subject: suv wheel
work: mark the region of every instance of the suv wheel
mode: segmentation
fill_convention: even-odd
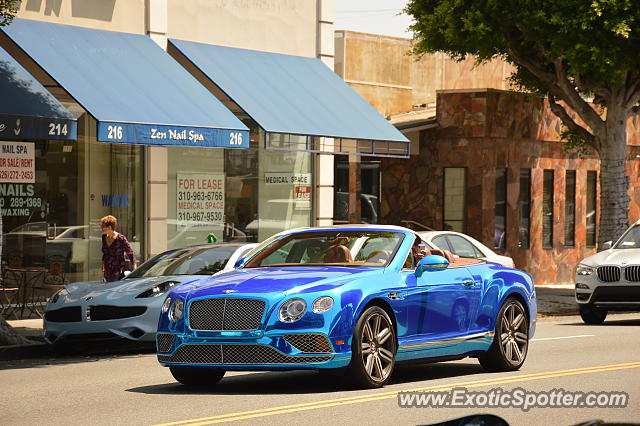
[[[591,325],[598,325],[603,323],[606,317],[608,312],[607,310],[599,309],[592,305],[585,304],[583,305],[579,305],[579,309],[580,315],[584,323]]]

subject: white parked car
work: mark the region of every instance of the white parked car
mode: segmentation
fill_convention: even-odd
[[[514,263],[511,257],[499,255],[477,240],[465,234],[451,231],[421,231],[416,233],[426,242],[440,249],[447,250],[460,257],[475,258],[485,260],[489,262],[497,263],[509,268],[514,268]]]
[[[606,318],[608,311],[640,311],[640,220],[629,227],[614,244],[610,241],[604,243],[604,250],[582,260],[577,267],[575,281],[576,298],[583,321],[588,324],[601,324]]]
[[[78,340],[121,338],[139,341],[154,341],[159,317],[165,294],[176,286],[201,279],[222,271],[234,268],[236,262],[258,244],[222,243],[220,244],[208,244],[170,250],[160,254],[146,261],[122,280],[108,283],[102,282],[79,282],[67,285],[52,296],[46,308],[44,318],[44,338],[49,343],[55,343],[73,339]]]

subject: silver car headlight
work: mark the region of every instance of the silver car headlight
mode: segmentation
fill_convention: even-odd
[[[180,320],[182,318],[184,307],[184,303],[182,299],[178,298],[173,302],[169,311],[169,318],[172,322],[176,322]]]
[[[290,323],[299,320],[305,313],[307,308],[306,303],[303,299],[298,298],[294,298],[287,301],[282,304],[279,310],[279,317],[281,321]]]
[[[170,290],[180,282],[174,281],[166,281],[155,286],[139,294],[136,298],[141,298],[156,297],[161,295],[165,293]]]
[[[331,309],[334,304],[334,300],[329,296],[323,296],[318,298],[313,302],[312,307],[314,313],[322,313],[326,312]]]
[[[587,276],[592,275],[593,271],[594,273],[595,268],[592,267],[587,265],[581,264],[579,264],[576,270],[576,276]]]
[[[56,303],[59,299],[61,297],[68,295],[69,293],[67,289],[63,287],[63,288],[59,290],[54,293],[50,300],[50,303]]]

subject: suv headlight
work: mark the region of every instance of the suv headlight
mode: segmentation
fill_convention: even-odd
[[[170,290],[180,282],[173,281],[166,281],[155,286],[139,294],[136,298],[142,298],[155,297],[163,294]]]
[[[172,322],[176,322],[182,318],[183,313],[184,303],[182,299],[178,298],[173,302],[169,311],[169,318]]]
[[[295,298],[287,301],[282,304],[279,310],[279,317],[281,321],[290,323],[298,320],[305,314],[306,310],[306,303],[303,299]]]
[[[594,273],[595,268],[583,264],[579,264],[576,270],[576,276],[580,275],[581,276],[587,276],[592,275],[593,271]]]

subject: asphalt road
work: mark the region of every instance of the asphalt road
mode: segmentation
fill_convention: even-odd
[[[589,420],[640,422],[640,314],[611,315],[603,326],[586,326],[576,317],[554,317],[541,319],[526,362],[519,372],[486,374],[474,358],[446,363],[398,366],[391,384],[376,390],[350,390],[337,384],[335,378],[321,376],[314,372],[229,372],[218,386],[204,391],[191,391],[176,383],[167,369],[159,366],[153,354],[139,354],[92,357],[73,357],[0,363],[0,425],[19,425],[79,424],[86,425],[153,425],[157,424],[198,425],[219,423],[296,425],[301,424],[427,424],[478,413],[493,413],[501,416],[513,425],[572,425]],[[630,395],[627,408],[533,408],[526,412],[518,408],[399,408],[397,392],[420,390],[445,391],[459,387],[479,392],[499,388],[504,392],[516,388],[537,392],[561,388],[567,391],[625,391]]]

